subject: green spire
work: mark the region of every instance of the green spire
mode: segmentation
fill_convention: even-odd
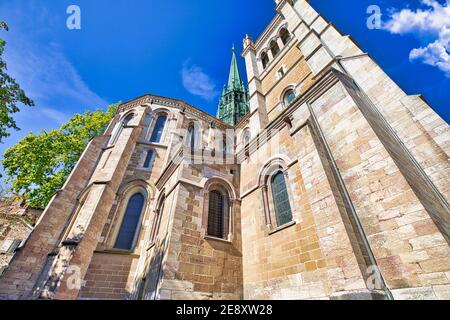
[[[238,67],[237,60],[236,58],[234,45],[233,44],[232,53],[232,58],[229,76],[228,87],[228,89],[242,89],[243,87],[243,83],[242,83]]]
[[[233,44],[232,53],[232,57],[229,76],[228,85],[224,87],[219,104],[217,117],[221,120],[231,125],[236,125],[249,111],[248,94],[245,86],[240,76],[234,45]]]

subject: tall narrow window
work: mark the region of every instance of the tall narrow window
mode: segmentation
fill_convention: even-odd
[[[246,129],[244,133],[244,145],[246,145],[250,143],[251,138],[251,134],[250,130]]]
[[[131,121],[134,117],[134,114],[128,114],[130,115],[126,115],[128,116],[123,120],[122,127],[127,127]]]
[[[286,30],[288,29],[282,28],[284,29],[281,29],[280,33],[280,37],[282,41],[283,44],[286,45],[290,39],[291,38],[290,33]]]
[[[150,141],[154,143],[160,143],[161,141],[165,126],[167,120],[167,116],[166,115],[162,115],[157,118],[152,134]]]
[[[120,136],[123,130],[123,128],[127,127],[131,121],[134,117],[134,114],[131,113],[124,118],[121,123],[118,124],[114,130],[111,140],[110,145],[114,145],[116,143]]]
[[[155,216],[154,216],[152,228],[151,233],[151,239],[152,243],[154,243],[159,232],[160,223],[161,223],[162,214],[164,213],[165,203],[165,195],[163,195],[156,210],[155,211]]]
[[[144,206],[145,198],[142,193],[135,193],[130,199],[128,203],[116,241],[115,246],[116,249],[129,250],[133,249],[134,242],[137,231]]]
[[[191,152],[192,152],[196,149],[197,143],[197,132],[194,125],[193,124],[189,126],[188,131],[187,143],[189,146]]]
[[[226,138],[224,137],[222,141],[222,151],[225,156],[227,155],[228,147]]]
[[[226,237],[225,232],[226,228],[225,224],[226,206],[228,202],[225,195],[218,191],[211,191],[209,197],[208,225],[208,235],[211,236],[224,239]]]
[[[276,174],[272,177],[271,185],[276,216],[278,226],[281,226],[288,223],[292,221],[292,213],[287,190],[285,176],[281,171]]]
[[[272,56],[275,58],[278,54],[280,51],[280,49],[276,41],[274,40],[272,40],[270,44],[270,49],[272,53]]]
[[[146,154],[145,160],[143,166],[143,168],[147,168],[146,169],[150,168],[153,162],[154,158],[154,150],[148,150]]]
[[[261,55],[261,59],[264,70],[266,68],[269,62],[269,58],[266,52],[263,52]]]

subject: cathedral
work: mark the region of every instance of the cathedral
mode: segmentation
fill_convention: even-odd
[[[234,47],[229,79],[221,95],[216,118],[179,99],[148,94],[123,103],[104,134],[91,140],[64,186],[52,199],[29,236],[19,247],[0,279],[0,299],[163,300],[269,300],[284,299],[363,300],[450,299],[450,127],[430,107],[420,95],[407,95],[354,41],[317,13],[307,0],[277,0],[274,18],[258,38],[244,37],[242,55],[246,64],[247,82],[241,78]]]

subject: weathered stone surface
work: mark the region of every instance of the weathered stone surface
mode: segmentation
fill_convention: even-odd
[[[386,286],[396,299],[449,299],[450,261],[448,205],[450,195],[449,126],[419,97],[406,95],[352,40],[327,23],[305,0],[277,2],[279,13],[255,43],[246,37],[244,52],[249,79],[250,113],[234,129],[180,100],[147,95],[123,104],[105,134],[92,141],[63,189],[52,201],[24,247],[16,256],[0,282],[0,299],[30,298],[34,286],[36,297],[64,299],[363,299],[386,299]],[[116,250],[116,242],[130,197],[137,192],[145,194],[145,203],[130,251]],[[280,225],[272,182],[278,172],[283,173],[292,219],[288,224]],[[221,222],[223,240],[209,236],[210,196],[213,190],[227,196],[219,206],[227,209]],[[227,130],[235,130],[237,146],[226,151],[229,163],[214,163],[213,153],[223,149],[223,136]],[[165,115],[167,120],[159,142],[150,142],[157,117]],[[81,289],[70,289],[67,282],[74,267],[79,269],[83,285]],[[193,124],[195,134],[194,155],[190,155],[186,131]],[[272,40],[280,46],[280,52],[274,56],[269,47]],[[279,37],[282,27],[291,33],[290,39],[284,41]],[[289,103],[284,96],[291,89],[297,98]],[[269,62],[264,67],[260,59],[263,52],[268,52]],[[149,166],[144,165],[150,150],[155,154]],[[135,115],[126,126],[122,122],[131,112]],[[244,141],[244,132],[252,132],[250,141]],[[340,57],[340,65],[331,57]]]

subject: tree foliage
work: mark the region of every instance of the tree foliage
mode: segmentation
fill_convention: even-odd
[[[15,121],[11,115],[20,111],[18,104],[21,103],[27,106],[32,106],[34,105],[33,101],[26,96],[24,92],[12,77],[7,74],[7,66],[2,57],[5,49],[6,42],[0,38],[0,144],[3,140],[3,138],[10,136],[9,129],[19,130]],[[8,31],[8,25],[4,22],[0,21],[0,30],[3,29]]]
[[[115,113],[118,105],[111,105],[106,112],[102,110],[90,111],[76,115],[58,129],[49,131],[43,131],[37,135],[31,133],[5,152],[2,163],[7,177],[6,181],[10,183],[13,192],[24,197],[29,205],[36,208],[45,208],[53,195],[62,187],[91,138],[102,134]]]

